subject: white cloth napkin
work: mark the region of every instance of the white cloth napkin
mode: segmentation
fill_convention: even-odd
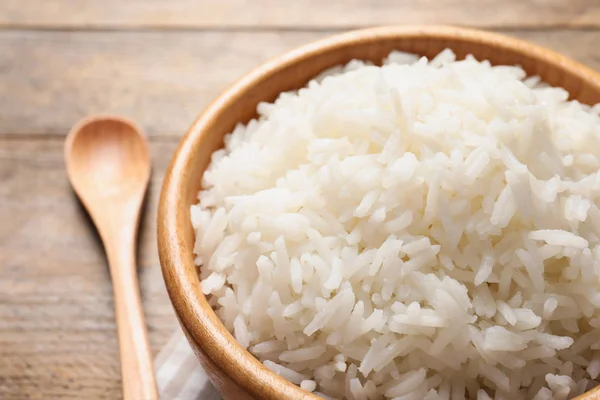
[[[162,400],[220,400],[220,396],[209,380],[207,375],[192,350],[183,333],[178,329],[177,331],[163,348],[157,356],[154,362],[158,389]]]

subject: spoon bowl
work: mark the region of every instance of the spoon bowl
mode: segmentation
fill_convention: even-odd
[[[68,175],[74,189],[92,218],[100,234],[107,254],[113,286],[121,362],[124,399],[129,400],[158,400],[156,385],[140,298],[135,256],[136,240],[141,208],[150,176],[151,165],[147,141],[135,124],[119,117],[98,116],[86,119],[77,124],[68,135],[65,145],[65,157]]]
[[[147,142],[140,130],[134,123],[119,117],[105,117],[99,116],[86,119],[77,124],[72,130],[67,139],[65,150],[65,154],[69,176],[75,190],[84,203],[90,213],[99,210],[92,205],[99,201],[104,201],[108,198],[119,201],[136,199],[141,202],[148,183],[150,172],[150,160]],[[95,224],[99,222],[94,218]]]

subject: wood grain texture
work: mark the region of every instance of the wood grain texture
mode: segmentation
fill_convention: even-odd
[[[141,211],[150,177],[151,165],[147,140],[141,129],[134,123],[117,116],[91,116],[76,124],[67,137],[65,143],[65,162],[71,185],[88,212],[102,240],[108,261],[113,289],[121,365],[123,396],[125,400],[158,400],[158,393],[144,315],[140,297],[136,258],[138,229]]]
[[[165,135],[180,137],[206,105],[239,77],[268,59],[292,48],[328,36],[330,32],[60,32],[0,31],[0,99],[5,99],[0,106],[0,135],[25,134],[65,134],[76,120],[93,113],[120,113],[141,122],[150,136]],[[576,30],[543,30],[539,31],[507,31],[509,35],[539,43],[573,58],[595,69],[600,69],[600,31]]]
[[[549,0],[545,1],[523,0],[349,0],[342,1],[300,0],[289,1],[273,0],[255,0],[251,2],[244,0],[127,0],[3,0],[0,4],[0,26],[46,28],[137,28],[141,27],[164,28],[230,28],[234,27],[283,28],[305,28],[358,27],[393,24],[436,23],[467,25],[482,27],[539,27],[558,26],[565,27],[600,26],[600,4],[595,0]]]
[[[101,244],[92,225],[71,189],[65,171],[63,155],[63,138],[0,139],[0,254],[0,398],[4,400],[49,399],[119,399],[121,395],[121,379],[112,289],[108,268]],[[157,198],[163,173],[177,143],[170,141],[152,143],[150,147],[154,170],[147,203],[147,210],[141,225],[138,264],[143,304],[147,320],[151,347],[156,354],[172,333],[176,325],[171,306],[166,296],[157,256],[155,227]]]
[[[304,391],[277,376],[259,362],[235,340],[218,318],[202,292],[193,253],[194,235],[190,220],[190,206],[196,203],[202,175],[210,161],[212,152],[221,147],[223,138],[237,122],[244,123],[256,115],[256,106],[263,101],[273,101],[280,92],[302,88],[317,72],[358,58],[378,62],[394,48],[432,57],[447,47],[452,47],[460,59],[470,53],[479,58],[488,58],[492,64],[511,64],[518,61],[529,74],[536,74],[551,85],[564,87],[573,98],[588,104],[600,103],[600,74],[555,52],[524,42],[486,32],[451,28],[430,27],[413,28],[388,27],[347,33],[321,41],[269,62],[247,75],[217,98],[195,123],[184,138],[166,174],[159,205],[158,230],[159,255],[168,292],[178,317],[193,348],[225,399],[295,400],[318,399],[316,395]],[[599,388],[577,399],[592,400],[600,393]]]

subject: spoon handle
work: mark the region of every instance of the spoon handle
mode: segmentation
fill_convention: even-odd
[[[139,287],[136,272],[135,247],[135,235],[117,234],[112,237],[111,243],[106,248],[112,278],[115,302],[115,309],[117,324],[120,354],[124,400],[158,400],[158,395],[153,366],[140,297]]]

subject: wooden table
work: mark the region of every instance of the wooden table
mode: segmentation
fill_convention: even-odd
[[[265,60],[288,49],[338,31],[364,26],[401,23],[442,23],[474,26],[498,31],[545,45],[600,70],[600,0],[553,0],[539,1],[503,0],[157,0],[0,0],[0,399],[116,399],[120,397],[120,376],[110,280],[100,244],[70,189],[65,173],[62,153],[64,136],[74,122],[90,113],[119,113],[139,121],[150,137],[154,170],[148,206],[141,233],[140,268],[143,300],[154,352],[158,351],[176,326],[162,280],[155,242],[156,204],[163,174],[179,138],[206,104],[238,76]]]

